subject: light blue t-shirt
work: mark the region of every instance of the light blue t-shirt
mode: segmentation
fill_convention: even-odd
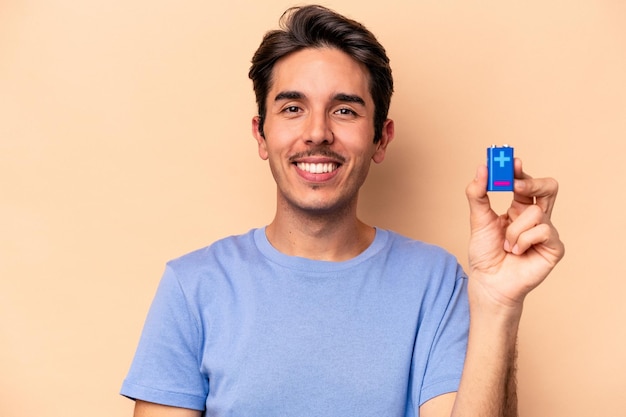
[[[375,239],[368,249],[353,259],[341,262],[317,261],[284,255],[271,246],[262,227],[240,236],[230,237],[168,263],[146,321],[135,358],[120,393],[131,398],[173,406],[204,410],[206,416],[332,416],[343,417],[418,416],[418,406],[434,396],[457,390],[465,357],[469,320],[466,277],[455,258],[440,248],[409,239],[389,231],[377,229]]]

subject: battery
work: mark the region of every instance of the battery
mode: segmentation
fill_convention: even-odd
[[[504,145],[500,147],[493,145],[487,149],[487,155],[488,177],[487,191],[513,191],[514,183],[514,148],[507,145]]]

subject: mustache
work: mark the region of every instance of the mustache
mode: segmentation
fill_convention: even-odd
[[[331,158],[336,160],[341,163],[345,163],[346,158],[339,154],[331,150],[321,148],[323,149],[312,149],[305,151],[297,153],[289,157],[289,162],[296,162],[297,160],[305,157],[320,156]]]

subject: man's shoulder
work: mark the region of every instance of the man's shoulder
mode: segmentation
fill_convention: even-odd
[[[216,261],[227,261],[230,259],[243,257],[250,254],[254,250],[255,244],[255,240],[254,235],[258,229],[252,229],[245,233],[227,236],[219,239],[204,247],[195,250],[173,259],[168,262],[168,266],[177,269],[190,267],[195,268],[202,265],[206,265]]]
[[[384,230],[384,232],[388,234],[391,250],[402,254],[404,253],[416,255],[417,254],[424,256],[431,257],[456,258],[448,250],[438,245],[410,237],[391,230]]]
[[[464,274],[456,256],[444,248],[438,245],[413,238],[391,231],[386,231],[389,235],[388,242],[388,262],[396,266],[401,270],[418,271],[430,276],[442,275],[463,276]]]

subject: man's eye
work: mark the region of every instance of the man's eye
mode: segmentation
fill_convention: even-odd
[[[283,111],[287,113],[297,113],[299,111],[299,107],[295,106],[287,106]]]
[[[354,110],[347,108],[340,108],[334,113],[341,115],[356,115],[356,113]]]

